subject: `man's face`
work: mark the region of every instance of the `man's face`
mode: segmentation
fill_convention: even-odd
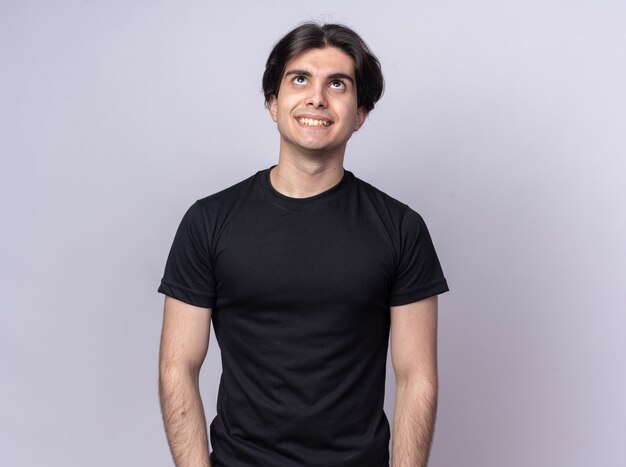
[[[346,144],[353,132],[359,129],[367,115],[365,108],[357,108],[357,94],[353,59],[338,48],[328,47],[323,49],[316,48],[305,50],[287,62],[278,95],[269,99],[269,108],[273,119],[277,124],[281,137],[281,151],[295,152],[309,155],[313,153],[330,156],[344,153]]]

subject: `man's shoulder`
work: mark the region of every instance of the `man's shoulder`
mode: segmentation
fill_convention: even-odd
[[[357,189],[359,193],[365,196],[373,203],[381,207],[384,207],[389,210],[398,215],[404,215],[407,211],[412,209],[406,204],[390,195],[381,189],[357,177],[354,177],[356,189]]]
[[[240,202],[244,198],[252,194],[259,189],[259,180],[262,175],[268,169],[261,170],[249,177],[228,187],[200,199],[194,203],[206,210],[212,210],[229,207]]]

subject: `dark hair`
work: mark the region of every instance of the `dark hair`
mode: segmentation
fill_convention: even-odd
[[[384,82],[380,64],[378,60],[358,34],[348,27],[338,24],[327,24],[321,25],[311,22],[307,22],[294,29],[287,34],[274,46],[267,60],[262,82],[266,106],[271,97],[277,97],[280,85],[285,69],[286,63],[298,54],[308,49],[317,48],[336,47],[354,59],[358,107],[364,106],[368,112],[372,110],[375,104],[383,94]]]

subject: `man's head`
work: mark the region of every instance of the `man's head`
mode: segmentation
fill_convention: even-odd
[[[266,105],[274,98],[278,97],[287,62],[303,52],[312,49],[321,49],[329,47],[337,48],[351,57],[354,63],[354,74],[356,79],[357,99],[357,105],[364,108],[366,112],[370,112],[382,95],[384,86],[384,81],[379,61],[371,52],[359,35],[346,26],[335,24],[320,25],[315,23],[305,23],[285,35],[274,47],[268,58],[262,82]]]

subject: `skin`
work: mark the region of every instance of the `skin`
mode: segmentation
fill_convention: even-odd
[[[280,134],[279,164],[270,172],[270,181],[275,189],[286,196],[302,198],[316,195],[339,183],[343,175],[343,161],[348,140],[363,124],[367,116],[366,109],[358,107],[353,59],[339,49],[329,47],[322,49],[312,49],[302,52],[287,63],[278,94],[268,101],[268,108]],[[426,467],[434,426],[437,402],[437,297],[431,297],[411,304],[391,308],[390,348],[396,379],[396,402],[393,430],[392,467]],[[210,467],[206,425],[199,387],[199,373],[209,345],[211,309],[196,307],[166,296],[161,340],[159,390],[165,428],[174,460],[178,467]],[[325,121],[328,125],[304,125],[301,118]]]
[[[291,197],[302,198],[316,195],[336,185],[343,177],[343,163],[346,146],[352,134],[361,127],[368,115],[364,107],[358,108],[354,66],[352,58],[334,46],[321,49],[311,49],[298,54],[286,64],[278,95],[268,101],[269,110],[280,134],[279,164],[270,173],[271,183],[278,192]],[[307,117],[327,121],[329,126],[309,126],[299,123],[299,117]]]
[[[212,309],[197,307],[167,296],[164,305],[164,312],[159,359],[159,393],[164,424],[172,455],[177,467],[210,467],[206,421],[199,388],[199,373],[208,349]]]
[[[438,380],[437,363],[437,336],[438,304],[437,297],[433,296],[410,304],[391,308],[391,324],[390,345],[392,361],[396,379],[396,399],[393,426],[392,449],[392,467],[426,467],[430,451],[434,429],[437,407]]]

